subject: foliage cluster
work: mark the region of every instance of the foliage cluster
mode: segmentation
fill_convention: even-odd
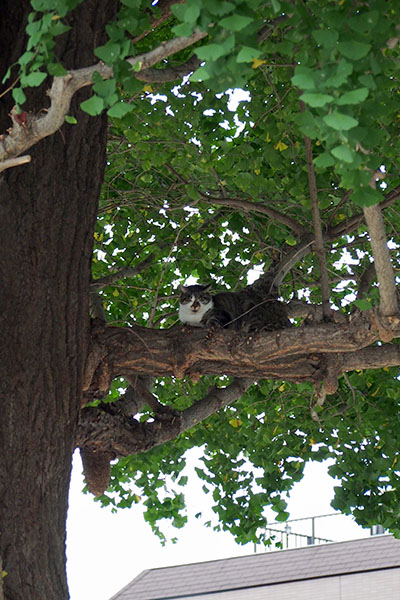
[[[358,293],[372,259],[367,228],[360,215],[364,206],[386,201],[390,192],[399,186],[399,52],[398,37],[399,7],[395,1],[345,2],[286,2],[190,0],[172,6],[170,19],[142,38],[161,10],[145,0],[122,0],[118,18],[106,28],[109,40],[95,51],[97,57],[114,68],[114,77],[104,80],[95,76],[92,96],[81,108],[94,115],[107,108],[111,118],[107,167],[95,237],[93,279],[101,281],[100,297],[110,323],[128,327],[132,323],[164,329],[175,324],[178,284],[191,276],[220,290],[237,290],[248,283],[249,270],[260,273],[298,248],[303,256],[282,282],[282,301],[306,300],[313,305],[321,303],[320,266],[312,249],[313,224],[305,139],[311,140],[330,286],[330,307],[347,314],[379,304],[376,282],[362,295]],[[238,401],[172,441],[145,454],[122,459],[113,465],[110,491],[100,501],[124,508],[143,501],[147,520],[162,538],[157,520],[169,517],[177,528],[185,524],[185,452],[192,447],[204,447],[204,467],[197,470],[205,492],[212,494],[220,527],[233,533],[240,544],[256,539],[265,523],[264,506],[271,505],[280,520],[287,518],[284,496],[301,479],[307,460],[336,459],[329,472],[339,480],[333,507],[354,515],[361,525],[381,524],[398,534],[399,472],[396,467],[400,445],[398,367],[353,373],[340,380],[338,389],[322,406],[316,405],[313,385],[260,380]],[[45,76],[64,74],[53,53],[54,38],[68,27],[68,12],[78,3],[55,0],[31,0],[35,12],[27,29],[29,40],[27,50],[20,60],[21,78],[13,93],[17,103],[23,104],[25,87],[40,84]],[[133,76],[136,69],[125,59],[147,52],[162,41],[192,34],[198,28],[208,33],[207,38],[156,67],[161,69],[186,61],[193,51],[203,64],[180,84],[145,84]],[[228,381],[222,376],[191,380],[156,379],[153,390],[161,403],[180,410],[203,397],[213,381],[223,387]],[[395,267],[399,266],[400,216],[396,204],[387,202],[385,222]],[[125,382],[115,381],[108,400],[117,400]],[[375,172],[382,174],[377,189],[369,184]],[[149,408],[139,417],[143,420],[154,418]]]

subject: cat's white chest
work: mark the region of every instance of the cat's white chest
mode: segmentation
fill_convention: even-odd
[[[213,304],[211,300],[206,304],[203,304],[197,301],[192,296],[192,301],[184,304],[180,304],[179,309],[179,318],[181,322],[188,325],[193,326],[201,327],[202,325],[201,321],[205,314],[212,308]]]

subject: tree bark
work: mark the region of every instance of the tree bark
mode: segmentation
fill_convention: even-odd
[[[65,525],[72,454],[81,398],[83,369],[87,353],[89,336],[88,306],[92,244],[98,197],[105,163],[106,123],[104,118],[92,119],[79,110],[78,105],[88,94],[78,93],[71,113],[78,117],[78,126],[64,125],[62,132],[37,144],[32,150],[32,163],[6,171],[0,180],[0,319],[2,335],[0,345],[0,396],[1,408],[0,431],[0,554],[6,575],[4,582],[4,600],[60,600],[68,598],[65,568]],[[113,15],[115,2],[88,0],[71,15],[74,27],[58,41],[57,55],[69,69],[93,63],[93,48],[100,43],[104,23]],[[23,46],[25,20],[30,8],[26,2],[2,2],[0,79],[7,67],[19,57]],[[28,91],[30,110],[37,112],[48,106],[45,83],[40,90]],[[0,127],[4,132],[9,125],[8,113],[12,105],[8,94],[0,110]]]

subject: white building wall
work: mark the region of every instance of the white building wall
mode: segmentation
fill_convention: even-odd
[[[208,594],[196,595],[196,600],[309,600],[317,597],[321,600],[400,600],[400,568],[395,568],[379,571],[375,571],[358,574],[353,574],[279,584],[261,587]],[[193,600],[193,596],[181,597],[181,600]]]

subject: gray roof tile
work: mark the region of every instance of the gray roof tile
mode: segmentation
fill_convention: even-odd
[[[139,575],[110,600],[160,600],[176,598],[181,596],[275,584],[284,582],[383,569],[400,566],[400,541],[391,536],[383,535],[364,539],[249,555],[219,560],[146,570]]]

